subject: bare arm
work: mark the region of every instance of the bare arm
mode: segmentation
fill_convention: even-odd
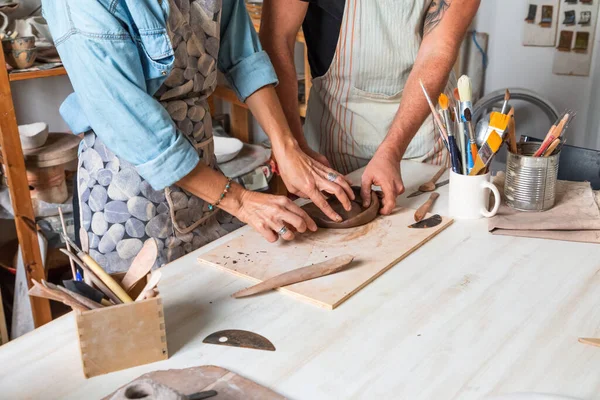
[[[432,97],[436,98],[445,85],[465,34],[479,7],[480,0],[433,0],[425,17],[423,30],[424,36],[412,71],[405,86],[401,102],[393,122],[384,141],[380,146],[362,176],[362,196],[366,206],[369,200],[367,196],[373,184],[381,187],[384,195],[381,214],[389,214],[394,210],[396,197],[404,192],[404,187],[398,166],[409,144],[429,114],[430,110],[422,93],[419,82],[420,78]]]
[[[422,93],[419,83],[420,78],[434,99],[446,85],[449,74],[456,60],[461,43],[471,22],[475,15],[481,0],[433,0],[425,18],[423,30],[424,35],[415,64],[404,89],[402,100],[395,118],[387,137],[382,145],[395,150],[398,160],[401,159],[409,144],[429,114],[430,110]]]
[[[294,61],[294,51],[296,36],[301,26],[307,11],[308,3],[297,0],[263,0],[261,26],[259,34],[262,46],[269,56],[274,67],[280,83],[276,88],[284,113],[294,137],[302,149],[307,149],[308,146],[304,137],[300,117],[298,111],[298,87],[297,76]],[[309,74],[310,70],[304,73]]]

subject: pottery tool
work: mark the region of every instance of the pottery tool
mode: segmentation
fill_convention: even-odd
[[[140,294],[141,298],[139,298],[139,301],[144,300],[150,299],[158,296],[159,294],[159,292],[157,288],[153,288],[155,289],[148,290]]]
[[[516,124],[514,116],[514,108],[511,108],[507,115],[511,118],[510,119],[508,127],[508,135],[507,140],[509,147],[510,152],[514,154],[518,153],[516,137]]]
[[[510,93],[508,89],[506,89],[505,94],[504,101],[501,112],[503,114],[507,114],[508,108],[508,103],[510,99]]]
[[[446,125],[447,132],[448,138],[448,149],[450,153],[451,159],[452,170],[456,173],[460,173],[461,167],[460,163],[459,152],[455,138],[452,131],[452,127],[450,122],[449,109],[449,100],[447,96],[443,93],[441,93],[438,99],[438,104],[440,105],[443,118]]]
[[[475,140],[475,136],[472,124],[472,117],[470,108],[465,108],[464,112],[466,124],[468,130],[470,146],[469,152],[470,150],[471,157],[468,170],[469,172],[473,168],[474,162],[477,158],[478,153],[478,149]]]
[[[543,157],[548,157],[552,155],[557,148],[560,143],[561,143],[561,139],[560,138],[556,138],[543,154]]]
[[[136,299],[136,301],[138,301],[143,300],[144,296],[145,296],[147,291],[152,290],[157,286],[161,278],[162,274],[160,270],[155,270],[151,275],[150,279],[148,281],[145,286],[142,290],[140,294]]]
[[[461,162],[461,171],[463,175],[467,174],[468,163],[467,162],[467,157],[466,142],[467,142],[465,134],[465,125],[459,115],[457,108],[455,106],[454,111],[456,120],[458,136],[458,141],[460,146]]]
[[[415,222],[419,222],[422,221],[426,214],[430,211],[432,207],[434,202],[439,198],[439,193],[435,192],[432,192],[428,200],[416,210],[414,216]]]
[[[442,166],[430,180],[420,185],[418,189],[422,192],[430,192],[435,190],[436,188],[435,184],[440,178],[446,170],[446,166]]]
[[[534,155],[534,157],[541,157],[555,140],[555,139],[560,138],[566,127],[570,117],[570,114],[566,113],[557,125],[553,125],[550,129],[541,145]]]
[[[60,207],[58,208],[60,221],[61,223],[62,231],[64,235],[67,235],[66,226],[64,219],[63,212],[62,214],[62,210]],[[69,259],[70,265],[72,272],[73,279],[77,279],[77,275],[75,265],[72,259],[70,257]],[[71,251],[70,247],[68,243],[65,243],[68,251]]]
[[[436,214],[428,218],[415,223],[409,226],[408,227],[408,228],[417,229],[421,229],[432,228],[437,226],[441,224],[442,220],[442,218],[440,215]]]
[[[197,393],[192,394],[187,396],[187,400],[202,400],[210,398],[215,396],[219,393],[218,392],[214,390],[208,390],[210,391],[205,391]]]
[[[261,293],[282,287],[336,273],[341,271],[347,267],[353,261],[354,257],[350,255],[342,255],[320,263],[309,266],[296,269],[273,277],[253,286],[234,293],[231,297],[240,298]]]
[[[272,351],[276,350],[275,346],[267,339],[262,336],[252,332],[241,330],[222,330],[214,333],[206,337],[203,341],[203,343],[236,347]]]
[[[88,254],[89,254],[89,237],[87,231],[82,226],[79,231],[79,235],[81,247],[82,251]],[[83,280],[89,285],[93,284],[92,283],[91,278],[86,278],[84,275]]]
[[[596,338],[579,338],[578,341],[583,344],[592,345],[590,346],[600,347],[600,339]]]
[[[61,286],[55,285],[42,279],[42,284],[46,287],[52,290],[57,290],[62,292],[71,297],[78,302],[90,309],[94,309],[103,308],[104,306],[83,296],[69,290]]]
[[[118,296],[114,293],[112,291],[100,278],[96,276],[90,268],[81,261],[78,257],[64,249],[58,249],[65,254],[75,262],[78,266],[82,268],[84,272],[84,276],[87,276],[95,286],[111,300],[117,304],[121,304],[123,303]]]
[[[488,128],[489,132],[485,143],[479,150],[478,155],[473,168],[469,173],[470,176],[478,175],[488,167],[503,142],[504,133],[511,118],[507,115],[496,112],[492,112],[490,119],[490,127]]]
[[[448,146],[448,137],[447,133],[439,116],[435,108],[429,95],[426,90],[422,81],[420,79],[420,84],[428,104],[431,110],[432,116],[433,114],[434,121],[441,133],[446,146]]]
[[[419,196],[426,193],[431,192],[429,191],[425,191],[417,190],[409,195],[407,198],[411,198]],[[439,188],[449,184],[449,180],[445,180],[435,184],[435,186],[434,190],[436,190]]]
[[[41,297],[60,302],[76,310],[81,311],[87,311],[91,309],[76,300],[70,296],[58,290],[54,290],[47,287],[32,279],[33,286],[31,288],[28,292],[30,296]]]
[[[155,239],[151,238],[146,240],[142,248],[133,261],[129,269],[121,282],[121,286],[128,292],[135,284],[149,273],[153,266],[158,256],[158,248]]]
[[[72,292],[76,293],[98,303],[101,303],[106,300],[104,298],[104,294],[100,291],[85,283],[81,281],[67,280],[62,281],[64,287]],[[102,305],[111,305],[107,302]]]

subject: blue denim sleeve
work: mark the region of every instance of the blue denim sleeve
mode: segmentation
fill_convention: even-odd
[[[102,141],[117,155],[136,166],[138,172],[153,188],[158,190],[175,183],[189,173],[199,163],[199,156],[189,141],[177,129],[164,107],[148,93],[142,62],[136,45],[125,31],[119,31],[120,23],[102,7],[96,7],[96,2],[86,2],[86,8],[76,6],[77,2],[68,1],[71,20],[76,25],[70,29],[62,29],[67,33],[61,36],[54,35],[66,22],[58,18],[66,9],[48,5],[54,2],[45,1],[46,15],[60,55],[76,93],[60,110],[73,129],[85,127],[85,120],[79,113],[84,114],[91,127]],[[77,104],[69,106],[69,101]]]
[[[244,101],[257,90],[267,85],[278,83],[276,74],[268,56],[262,49],[257,34],[249,16],[243,0],[223,0],[221,23],[221,39],[218,60],[218,66],[240,99]]]

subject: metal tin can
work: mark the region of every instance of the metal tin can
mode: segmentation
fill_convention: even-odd
[[[524,211],[545,211],[551,209],[555,203],[557,179],[560,153],[547,157],[531,157],[540,147],[540,143],[523,143],[518,145],[520,154],[508,153],[506,172],[506,180],[504,190],[507,205],[517,210]]]

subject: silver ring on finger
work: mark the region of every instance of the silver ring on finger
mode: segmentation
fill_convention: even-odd
[[[284,226],[278,231],[278,235],[280,236],[284,236],[288,231],[288,228],[285,226]]]
[[[332,172],[328,172],[327,176],[327,180],[331,182],[335,182],[338,177],[338,175]]]

